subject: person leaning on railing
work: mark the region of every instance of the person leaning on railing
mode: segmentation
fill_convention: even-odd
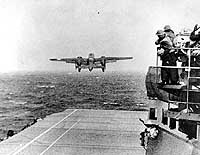
[[[193,41],[195,42],[189,46],[191,47],[194,48],[200,48],[200,31],[197,30],[200,28],[200,27],[198,27],[197,23],[194,27],[194,28],[190,35],[190,40]],[[194,49],[196,50],[192,50],[191,53],[191,66],[194,67],[200,67],[200,49]],[[192,69],[191,72],[191,76],[196,77],[200,77],[200,69]],[[195,83],[196,81],[196,83],[200,83],[200,81],[197,79],[195,79],[191,82]]]
[[[164,27],[164,31],[167,36],[169,37],[173,44],[174,39],[176,36],[174,32],[171,28],[170,25],[165,25]]]
[[[176,66],[177,56],[175,54],[175,50],[172,50],[173,46],[173,44],[170,38],[165,34],[163,30],[158,30],[156,33],[157,37],[158,35],[158,39],[155,43],[156,45],[160,45],[160,47],[158,47],[157,51],[158,57],[159,55],[162,61],[162,66]],[[161,68],[161,80],[162,80],[161,84],[170,84],[171,81],[171,84],[178,84],[178,69],[176,68]]]

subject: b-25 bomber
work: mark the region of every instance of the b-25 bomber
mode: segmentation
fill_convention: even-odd
[[[88,56],[88,58],[84,58],[80,56],[79,56],[76,58],[63,58],[59,59],[55,58],[50,59],[50,61],[62,61],[68,63],[74,63],[75,65],[75,69],[78,69],[78,72],[82,71],[80,70],[83,69],[89,69],[90,73],[94,68],[101,68],[103,72],[105,71],[106,67],[106,63],[112,63],[117,61],[118,60],[122,60],[131,59],[134,57],[110,57],[102,56],[98,58],[95,58],[94,53],[90,53]]]

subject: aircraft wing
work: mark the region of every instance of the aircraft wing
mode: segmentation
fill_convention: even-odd
[[[75,63],[77,59],[78,58],[63,58],[59,59],[53,58],[49,60],[52,61],[63,61],[67,63]]]
[[[133,57],[105,57],[105,58],[106,61],[111,60],[109,61],[114,60],[116,60],[114,61],[120,60],[133,59]]]
[[[97,57],[96,62],[101,62],[103,60],[107,61],[105,62],[108,63],[112,63],[117,61],[118,60],[124,60],[129,59],[133,59],[133,57],[100,57],[102,58],[98,58]]]
[[[97,59],[95,63],[97,65],[101,65],[101,59]],[[106,63],[113,63],[117,61],[118,60],[106,60]]]

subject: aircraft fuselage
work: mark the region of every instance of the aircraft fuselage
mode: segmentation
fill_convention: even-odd
[[[89,71],[92,71],[94,67],[95,63],[94,65],[95,61],[94,57],[90,57],[90,56],[89,54],[88,63],[88,67]]]

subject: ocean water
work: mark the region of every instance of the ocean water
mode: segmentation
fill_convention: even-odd
[[[69,108],[105,109],[126,110],[147,110],[148,99],[146,95],[145,82],[145,73],[113,72],[108,72],[104,73],[96,72],[87,73],[83,72],[82,73],[54,72],[33,72],[31,73],[20,73],[0,74],[0,138],[3,139],[6,135],[8,130],[14,130],[15,134],[19,132],[30,125],[37,119],[41,119],[50,114],[62,111]]]

